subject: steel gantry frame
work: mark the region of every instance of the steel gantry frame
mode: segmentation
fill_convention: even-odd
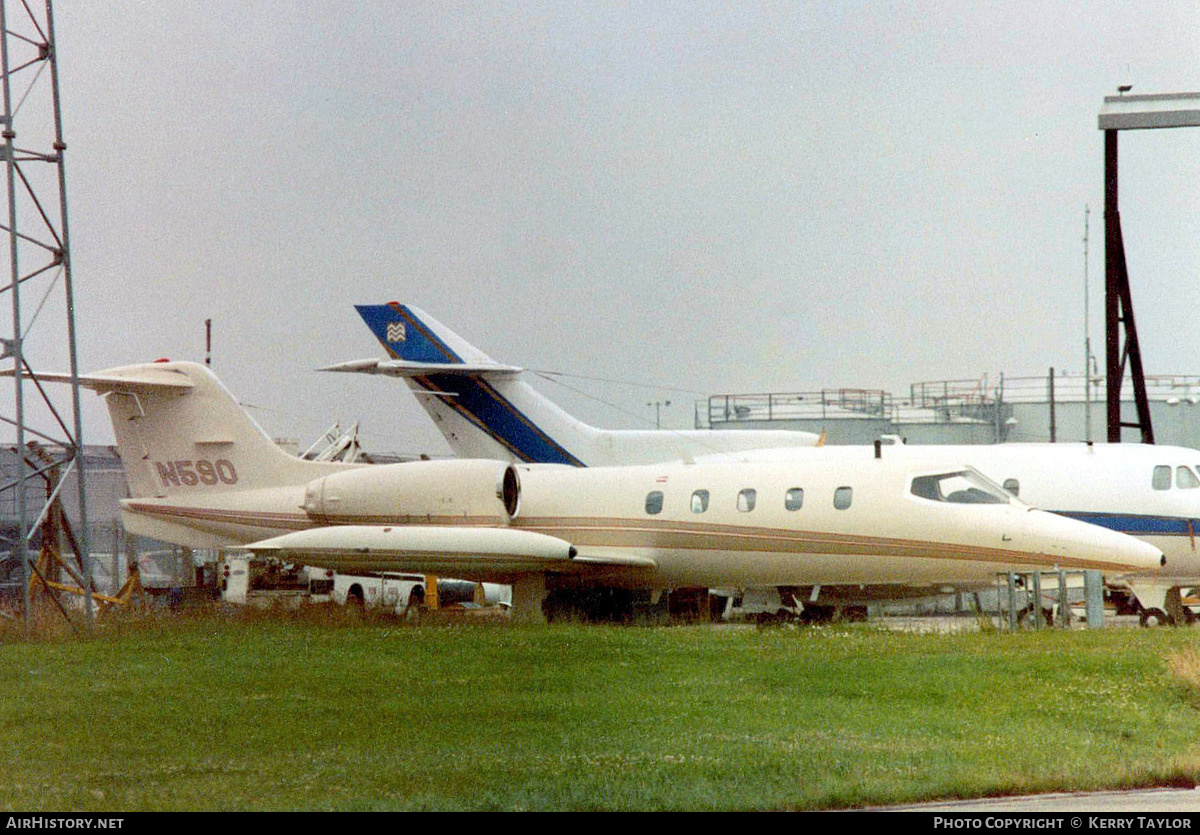
[[[1105,185],[1106,315],[1107,439],[1111,443],[1121,442],[1123,428],[1138,429],[1143,443],[1154,444],[1154,439],[1141,354],[1134,317],[1118,204],[1118,133],[1122,130],[1134,130],[1200,126],[1200,93],[1187,93],[1144,95],[1125,95],[1122,87],[1122,95],[1105,98],[1098,120],[1100,129],[1104,131]],[[1121,391],[1128,363],[1137,416],[1136,422],[1124,422],[1121,416]],[[1126,340],[1121,344],[1121,327]]]
[[[76,348],[75,299],[69,245],[65,160],[52,0],[38,11],[29,0],[0,0],[0,79],[3,95],[3,112],[0,116],[0,150],[7,177],[7,213],[0,228],[8,234],[10,280],[0,291],[11,298],[12,336],[0,339],[0,360],[4,360],[3,373],[13,376],[13,416],[0,418],[15,430],[16,475],[0,486],[0,491],[15,490],[16,531],[10,552],[19,561],[25,623],[30,624],[30,579],[38,570],[30,551],[33,536],[59,498],[56,491],[38,507],[31,506],[29,483],[41,477],[41,468],[29,459],[28,437],[34,436],[60,450],[63,475],[74,471],[79,516],[73,545],[82,575],[86,618],[93,620],[91,561],[89,557],[83,437]],[[69,403],[58,404],[33,377],[37,355],[60,350],[65,345],[70,374]],[[42,420],[50,428],[40,432],[29,421]],[[26,292],[34,304],[23,308]],[[38,340],[29,339],[36,323]],[[56,355],[47,361],[62,362]]]

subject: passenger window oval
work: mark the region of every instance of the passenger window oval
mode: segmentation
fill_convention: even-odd
[[[691,509],[693,513],[703,513],[707,510],[709,499],[709,491],[705,490],[697,490],[692,494],[691,503]]]
[[[1176,469],[1176,487],[1182,489],[1194,489],[1200,486],[1200,480],[1192,470],[1186,466],[1178,466]]]
[[[834,496],[834,505],[835,509],[843,510],[849,508],[852,502],[852,488],[848,486],[836,488]]]
[[[756,490],[748,488],[740,491],[737,500],[737,509],[741,512],[748,512],[753,511],[756,503]]]
[[[802,488],[790,488],[785,495],[785,509],[789,511],[795,511],[801,509],[803,505],[804,491]]]

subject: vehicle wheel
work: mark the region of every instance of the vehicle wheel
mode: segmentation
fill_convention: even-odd
[[[404,610],[403,619],[408,622],[418,622],[425,605],[425,592],[423,587],[417,586],[411,592]]]
[[[1149,628],[1160,626],[1169,625],[1171,622],[1168,616],[1163,610],[1156,608],[1144,609],[1140,612],[1140,623],[1142,627]]]

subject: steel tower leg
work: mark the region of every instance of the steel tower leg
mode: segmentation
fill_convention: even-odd
[[[53,444],[74,471],[79,505],[74,549],[80,565],[88,622],[94,617],[86,503],[86,480],[76,345],[75,302],[68,235],[65,165],[52,0],[46,0],[44,16],[39,17],[28,0],[0,0],[0,75],[3,98],[0,151],[7,176],[7,216],[0,228],[8,233],[10,280],[0,293],[11,293],[13,338],[0,340],[4,349],[0,358],[13,360],[15,417],[2,421],[15,426],[17,479],[0,490],[15,489],[16,539],[13,548],[21,568],[26,625],[30,623],[30,541],[34,527],[28,484],[34,475],[26,460],[26,439],[30,434]],[[62,325],[65,333],[53,335],[53,344],[65,350],[72,380],[69,413],[55,404],[34,377],[34,364],[27,350],[26,333],[36,322],[41,330]],[[22,290],[39,281],[46,285],[30,318],[22,308]],[[56,437],[34,428],[30,423],[32,404],[44,418],[49,418]],[[55,289],[63,290],[61,319],[46,306]],[[54,192],[59,202],[57,217],[51,208]],[[47,360],[61,368],[61,358]],[[21,138],[17,145],[19,111]],[[42,507],[39,519],[48,511]]]
[[[1118,130],[1105,130],[1105,213],[1106,283],[1106,359],[1108,428],[1107,439],[1111,444],[1122,441],[1122,428],[1139,429],[1142,443],[1154,444],[1154,437],[1134,316],[1118,208]],[[1120,396],[1125,373],[1128,361],[1137,415],[1136,423],[1122,422]],[[1121,329],[1123,324],[1126,342],[1121,346]]]

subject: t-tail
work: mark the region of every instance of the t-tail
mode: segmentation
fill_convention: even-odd
[[[121,503],[126,527],[133,533],[196,547],[209,547],[256,538],[272,525],[239,525],[236,508],[246,495],[278,495],[274,512],[281,524],[301,517],[304,485],[316,478],[354,465],[299,460],[280,449],[244,411],[233,396],[206,367],[192,362],[159,362],[115,368],[79,376],[79,383],[105,397],[131,497]],[[67,375],[39,374],[39,380],[68,382]],[[208,532],[193,529],[192,522]],[[258,522],[269,517],[260,512]],[[226,525],[216,523],[222,515]]]
[[[426,313],[414,307],[394,302],[382,305],[361,305],[355,307],[386,351],[391,361],[369,360],[335,366],[326,370],[349,370],[403,377],[440,429],[456,455],[463,458],[498,458],[518,461],[584,465],[586,453],[597,430],[578,421],[518,378],[523,369],[498,363]]]
[[[503,460],[583,466],[641,464],[688,458],[698,455],[771,447],[812,446],[819,440],[813,433],[777,431],[754,432],[698,430],[601,430],[579,421],[519,378],[524,369],[499,363],[420,309],[395,302],[379,305],[359,305],[355,308],[389,355],[387,360],[371,359],[342,363],[321,370],[387,375],[404,379],[459,458],[497,458]]]

